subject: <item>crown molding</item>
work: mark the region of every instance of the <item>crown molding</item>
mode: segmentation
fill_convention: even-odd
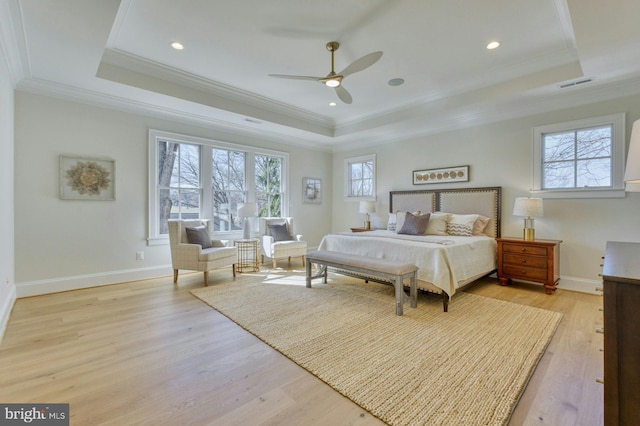
[[[24,29],[22,23],[22,11],[18,0],[8,0],[0,3],[0,48],[6,60],[11,81],[12,86],[15,88],[18,83],[29,75],[29,63],[26,46]]]

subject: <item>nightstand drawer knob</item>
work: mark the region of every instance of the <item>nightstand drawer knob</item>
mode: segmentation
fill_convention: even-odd
[[[521,248],[521,252],[526,252],[526,248]]]
[[[522,275],[526,275],[526,270],[522,270],[521,273]]]
[[[527,259],[526,258],[522,258],[521,261],[522,263],[526,263],[527,261]]]

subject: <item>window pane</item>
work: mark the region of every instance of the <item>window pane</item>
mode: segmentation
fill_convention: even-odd
[[[229,184],[228,189],[240,191],[244,191],[245,177],[245,154],[237,152],[229,152]]]
[[[565,161],[567,162],[556,162],[544,164],[543,177],[543,184],[545,189],[562,188],[570,188],[574,187],[574,162]]]
[[[598,158],[600,159],[580,160],[577,163],[577,187],[610,187],[612,182],[611,171],[611,158]]]
[[[172,202],[169,189],[160,189],[158,198],[159,222],[159,234],[168,234],[168,226],[167,222],[172,212],[173,203]]]
[[[356,163],[358,164],[352,164],[350,165],[351,173],[351,178],[354,179],[361,179],[363,176],[362,168],[362,164],[360,163]]]
[[[363,169],[362,174],[362,175],[364,179],[372,179],[373,177],[373,162],[365,162],[361,164]]]
[[[180,219],[195,219],[199,218],[200,204],[200,191],[194,190],[180,190]]]
[[[180,161],[180,176],[179,185],[171,185],[174,186],[200,188],[200,182],[199,174],[200,164],[200,147],[195,145],[181,144],[179,149]]]
[[[179,144],[162,141],[158,143],[158,183],[160,187],[168,187],[170,184],[175,162],[177,155]]]
[[[608,126],[598,128],[581,130],[577,132],[578,143],[577,150],[577,158],[583,159],[601,157],[610,157],[612,153],[612,128]]]
[[[228,155],[228,151],[224,150],[217,149],[213,149],[212,156],[212,175],[213,185],[214,189],[225,189],[229,188],[229,178],[228,180],[229,172]]]
[[[548,134],[544,136],[544,151],[543,153],[545,162],[568,160],[571,160],[575,158],[575,132],[565,132],[567,133]]]

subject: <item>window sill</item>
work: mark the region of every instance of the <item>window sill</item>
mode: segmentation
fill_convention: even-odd
[[[530,190],[530,194],[537,197],[551,199],[574,199],[597,198],[625,198],[625,189],[590,189],[588,190]]]

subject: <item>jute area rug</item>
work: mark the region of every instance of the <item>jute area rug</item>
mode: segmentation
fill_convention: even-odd
[[[395,316],[393,287],[331,274],[328,285],[314,279],[313,289],[306,289],[303,275],[271,274],[247,284],[238,282],[193,289],[193,294],[389,425],[502,425],[507,423],[518,400],[561,319],[561,314],[462,292],[455,295],[446,314],[443,310],[440,297],[419,294],[417,310],[405,305],[403,316]]]

